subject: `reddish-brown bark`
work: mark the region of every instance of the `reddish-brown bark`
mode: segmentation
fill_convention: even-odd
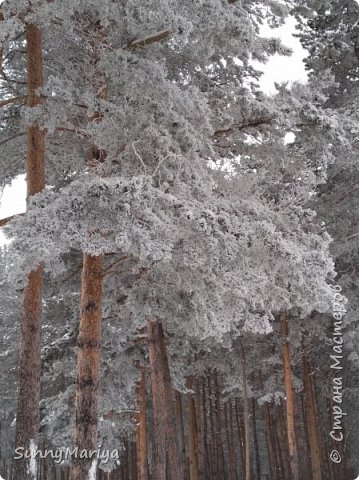
[[[40,383],[41,371],[41,340],[42,318],[43,270],[41,263],[37,269],[31,272],[28,276],[25,288],[21,324],[21,340],[19,370],[18,395],[17,402],[15,448],[21,447],[28,451],[30,450],[30,444],[37,446],[39,420]],[[37,125],[31,125],[27,131],[27,157],[26,161],[27,173],[27,195],[28,199],[33,195],[42,191],[45,185],[45,132]],[[26,25],[27,57],[27,79],[28,107],[34,107],[42,102],[36,90],[43,85],[42,39],[40,30],[33,25]],[[30,468],[29,460],[24,457],[15,461],[13,467],[13,480],[32,480],[36,478],[36,472]]]
[[[137,462],[137,476],[138,480],[148,480],[147,446],[147,412],[146,389],[146,380],[145,367],[140,368],[141,375],[137,390],[138,396],[138,411],[136,417],[137,422],[136,431]]]
[[[293,480],[299,480],[299,472],[298,453],[296,437],[295,416],[295,397],[292,379],[292,373],[290,357],[290,350],[288,338],[289,331],[288,324],[288,316],[282,313],[281,317],[284,340],[283,353],[284,376],[286,396],[287,435],[289,452],[291,472]]]
[[[307,358],[304,355],[303,360],[304,392],[305,394],[306,421],[308,436],[308,440],[310,455],[311,470],[312,480],[322,480],[322,471],[320,451],[320,444],[318,435],[317,422],[318,419],[316,415],[315,399],[311,377],[310,366]]]
[[[157,321],[147,321],[147,328],[149,351],[149,356],[152,384],[154,431],[154,443],[155,457],[153,477],[157,480],[166,480],[167,466],[170,480],[183,480],[182,466],[180,460],[180,455],[177,436],[175,411],[173,398],[173,394],[163,331],[162,324]]]
[[[78,348],[77,363],[77,377],[75,411],[75,429],[74,444],[79,450],[97,450],[97,418],[98,396],[101,328],[102,313],[101,309],[103,270],[103,256],[93,256],[85,254],[83,265],[79,332],[77,344]],[[71,468],[70,480],[86,480],[93,460],[77,458]]]

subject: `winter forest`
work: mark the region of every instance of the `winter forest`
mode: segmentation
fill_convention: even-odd
[[[359,2],[353,0],[7,0],[0,3],[0,191],[22,175],[27,179],[26,212],[0,219],[1,232],[7,240],[0,245],[0,480],[354,480],[359,474],[359,271]],[[275,57],[286,58],[294,53],[274,32],[289,21],[294,22],[295,36],[305,50],[306,81],[278,82],[271,94],[261,88],[262,69]]]

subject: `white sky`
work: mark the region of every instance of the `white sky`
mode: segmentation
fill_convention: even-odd
[[[275,54],[265,66],[257,62],[253,63],[256,67],[264,72],[260,82],[261,87],[265,93],[270,94],[275,93],[274,82],[294,81],[298,80],[305,82],[307,77],[302,60],[306,54],[298,39],[291,34],[295,32],[295,21],[291,16],[285,25],[277,29],[271,29],[267,26],[264,26],[261,31],[262,36],[280,37],[285,45],[289,47],[294,51],[292,57],[285,57]],[[11,186],[6,186],[0,198],[0,219],[26,211],[26,188],[25,175],[21,175],[12,182]],[[0,245],[6,243],[5,237],[0,228]]]
[[[303,60],[307,53],[303,48],[298,38],[291,35],[296,32],[295,26],[296,22],[293,17],[289,17],[285,25],[277,29],[272,29],[268,26],[261,27],[261,35],[268,37],[277,37],[281,38],[284,45],[291,48],[293,51],[292,57],[286,57],[275,54],[265,66],[257,62],[253,62],[253,65],[264,73],[260,81],[260,85],[264,92],[268,94],[275,93],[274,83],[288,81],[292,82],[297,81],[306,82],[307,78],[307,74],[305,70]]]

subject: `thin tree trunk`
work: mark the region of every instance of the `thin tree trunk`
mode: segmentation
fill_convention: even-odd
[[[286,400],[287,426],[287,433],[292,479],[295,480],[299,480],[299,469],[295,424],[295,397],[292,379],[292,372],[290,358],[290,353],[288,337],[289,332],[288,323],[288,316],[282,313],[281,317],[284,340],[283,353],[284,375],[285,382]]]
[[[195,406],[194,396],[192,393],[188,395],[188,412],[189,429],[188,427],[189,435],[189,458],[190,476],[190,480],[199,480],[198,456],[197,443],[198,439],[197,438],[196,411]],[[189,381],[189,388],[193,388],[193,381],[191,378]]]
[[[154,479],[159,480],[166,480],[166,464],[168,461],[170,480],[183,480],[182,466],[180,460],[176,427],[176,422],[170,374],[168,363],[162,324],[157,321],[147,321],[147,327],[149,350],[149,358],[151,370],[153,405],[155,452]]]
[[[175,391],[176,414],[178,420],[179,440],[179,447],[181,458],[181,464],[183,465],[184,473],[184,479],[188,480],[189,476],[188,466],[187,463],[186,450],[185,433],[183,415],[182,396],[179,391]]]
[[[207,414],[206,391],[206,379],[203,375],[201,384],[202,392],[202,399],[203,421],[203,436],[204,458],[204,471],[205,479],[212,479],[211,464],[208,443],[208,431]]]
[[[229,476],[229,480],[236,480],[236,471],[235,454],[233,444],[233,435],[232,424],[233,418],[231,400],[224,405],[224,411],[226,430],[227,449],[228,453]]]
[[[217,474],[218,480],[224,480],[225,476],[224,452],[223,449],[222,426],[222,420],[221,399],[221,395],[218,377],[218,372],[214,372],[214,379],[215,401],[216,425],[216,437],[215,441],[216,447],[216,463],[218,467]]]
[[[268,460],[270,475],[270,480],[275,480],[278,475],[277,469],[277,465],[275,453],[275,443],[271,421],[269,407],[268,402],[264,406],[266,418],[267,425],[266,430],[266,436],[268,456]]]
[[[138,480],[137,471],[137,453],[135,441],[134,443],[132,440],[131,445],[131,450],[130,448],[131,454],[131,462],[132,480]]]
[[[128,440],[129,439],[125,438],[124,443],[124,450],[123,469],[123,479],[127,479],[126,480],[130,478],[129,475],[130,475],[129,470],[129,445]]]
[[[322,474],[320,452],[320,445],[317,427],[317,418],[315,410],[315,401],[312,383],[310,373],[310,365],[305,355],[303,358],[304,386],[306,413],[306,422],[308,434],[308,440],[310,453],[310,457],[312,480],[322,480]]]
[[[277,460],[280,470],[280,478],[284,480],[291,480],[290,471],[290,462],[288,457],[287,436],[284,422],[282,420],[282,416],[281,411],[274,417],[272,414],[271,416],[276,448]],[[278,422],[275,421],[275,418],[280,420]]]
[[[241,480],[245,478],[245,454],[244,447],[245,439],[243,430],[243,426],[241,420],[240,410],[239,405],[239,399],[236,399],[235,404],[236,421],[239,440],[240,466],[241,475],[240,476]]]
[[[240,345],[241,349],[242,371],[243,395],[244,419],[245,441],[245,480],[251,480],[251,470],[250,447],[250,442],[249,419],[249,406],[248,393],[247,382],[246,363],[246,359],[245,352],[242,340],[241,339]]]
[[[206,480],[204,476],[204,452],[203,429],[203,424],[201,414],[202,407],[201,394],[201,384],[200,379],[198,376],[195,381],[196,401],[195,405],[196,409],[196,420],[197,434],[196,432],[197,438],[197,447],[198,469],[198,476],[199,480]]]
[[[148,480],[147,446],[147,412],[146,389],[146,375],[145,368],[141,366],[140,371],[141,375],[138,387],[138,406],[139,410],[137,414],[136,438],[137,456],[137,474],[138,480]]]
[[[41,365],[42,296],[43,292],[43,265],[41,264],[29,274],[25,288],[21,324],[21,339],[17,406],[16,419],[15,449],[22,448],[28,452],[37,448],[38,437]],[[36,125],[28,127],[27,134],[27,198],[42,191],[45,185],[45,131]],[[40,30],[33,25],[26,25],[27,73],[28,107],[35,107],[41,103],[41,99],[36,90],[43,85],[42,38]],[[36,480],[36,462],[23,457],[14,461],[13,470],[13,480]]]
[[[102,315],[101,308],[103,272],[103,256],[93,256],[85,254],[83,266],[79,334],[77,344],[78,348],[77,363],[77,376],[75,410],[75,430],[74,443],[79,451],[84,449],[88,451],[97,449],[97,427],[98,421],[97,417],[98,397],[101,326]],[[87,458],[82,459],[76,458],[71,469],[70,480],[89,480],[90,476],[90,470],[96,469],[96,460]]]
[[[254,398],[252,398],[252,414],[253,430],[254,448],[256,463],[256,475],[258,480],[262,479],[261,478],[261,468],[260,455],[258,445],[257,427],[256,418],[257,418],[256,411],[256,402]]]
[[[208,396],[209,404],[210,422],[211,440],[209,446],[209,450],[211,466],[212,478],[215,480],[217,480],[217,474],[218,470],[217,459],[216,449],[215,436],[214,419],[213,404],[213,394],[211,382],[211,374],[209,371],[208,376]]]

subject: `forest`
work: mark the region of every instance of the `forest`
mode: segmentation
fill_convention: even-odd
[[[353,0],[5,0],[0,5],[0,194],[21,177],[26,181],[26,211],[0,219],[1,234],[7,239],[0,244],[0,480],[355,480],[359,474],[359,277],[359,155],[359,1]],[[275,32],[289,21],[295,22],[295,35],[305,51],[306,81],[276,82],[274,94],[263,91],[261,80],[265,66],[274,58],[287,58],[294,53]]]

